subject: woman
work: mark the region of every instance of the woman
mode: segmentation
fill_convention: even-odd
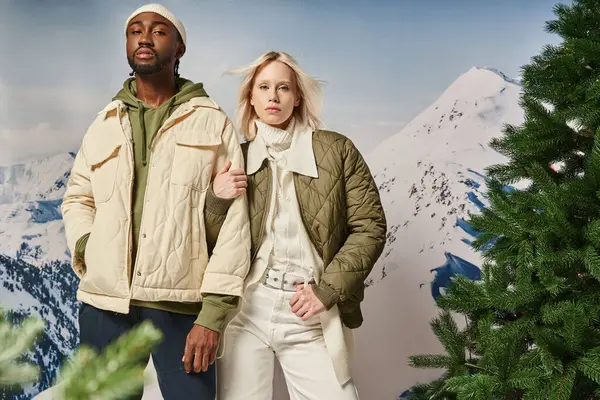
[[[318,82],[305,73],[290,55],[280,52],[267,52],[247,67],[237,71],[245,75],[239,91],[238,116],[243,134],[248,142],[243,144],[247,177],[233,172],[217,175],[207,199],[206,219],[223,219],[230,199],[247,191],[251,224],[251,270],[245,281],[245,295],[239,310],[226,329],[223,346],[224,353],[217,366],[218,400],[271,400],[274,358],[279,358],[291,399],[332,400],[359,399],[350,372],[352,345],[351,330],[362,325],[361,303],[364,293],[364,281],[384,248],[386,233],[386,221],[375,182],[362,156],[349,139],[337,133],[320,129],[320,90]],[[209,246],[214,246],[218,232],[207,232]]]

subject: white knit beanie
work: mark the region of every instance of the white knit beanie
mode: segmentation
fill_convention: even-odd
[[[184,45],[186,45],[186,32],[183,23],[171,12],[165,7],[159,4],[148,4],[139,8],[132,13],[127,20],[125,24],[125,32],[127,32],[127,28],[131,20],[138,15],[145,12],[151,12],[160,15],[170,21],[175,27],[178,31],[181,36]]]

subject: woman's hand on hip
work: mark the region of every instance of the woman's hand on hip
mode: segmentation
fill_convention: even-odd
[[[218,198],[225,199],[233,199],[245,193],[247,186],[247,177],[243,168],[239,168],[231,170],[232,161],[228,161],[224,167],[217,173],[213,181],[213,192]]]
[[[300,284],[296,286],[296,292],[290,303],[292,312],[305,321],[316,315],[320,314],[321,312],[325,311],[325,307],[316,296],[311,285],[306,285]]]

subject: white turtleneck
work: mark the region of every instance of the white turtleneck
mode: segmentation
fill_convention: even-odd
[[[287,129],[282,129],[270,126],[260,121],[256,120],[255,123],[257,127],[257,136],[262,139],[270,153],[278,153],[290,148],[292,141],[292,136],[295,126],[295,120],[293,117],[286,128]]]
[[[255,262],[262,264],[267,269],[272,268],[293,274],[312,278],[315,265],[319,260],[315,249],[308,237],[300,215],[293,178],[293,172],[287,168],[286,157],[288,153],[298,149],[292,149],[293,137],[296,127],[296,122],[293,118],[285,129],[276,128],[258,121],[255,122],[257,127],[257,140],[263,140],[270,158],[269,163],[272,173],[272,183],[271,202],[266,222],[266,234]]]

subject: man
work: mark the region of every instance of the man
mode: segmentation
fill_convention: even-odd
[[[127,20],[125,26],[127,59],[136,77],[127,79],[115,98],[98,114],[86,133],[75,159],[62,207],[68,245],[72,255],[73,268],[81,279],[76,297],[83,303],[79,316],[81,344],[101,350],[140,321],[149,320],[163,332],[163,342],[151,353],[164,399],[180,399],[190,395],[198,399],[215,399],[215,378],[214,363],[221,334],[236,308],[249,267],[250,238],[246,195],[238,197],[222,209],[223,226],[217,242],[207,248],[205,223],[202,213],[211,181],[216,175],[243,167],[243,158],[238,140],[230,120],[214,101],[209,98],[202,85],[179,77],[178,68],[186,49],[186,33],[183,24],[165,7],[153,3],[137,9]]]

